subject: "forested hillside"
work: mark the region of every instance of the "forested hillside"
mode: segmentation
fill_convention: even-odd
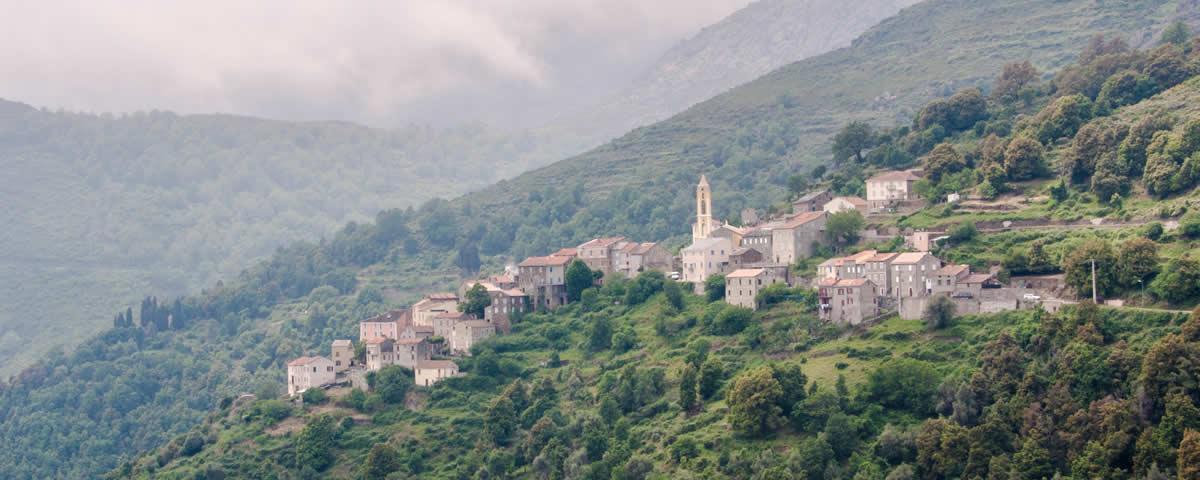
[[[451,197],[544,163],[557,152],[534,151],[535,139],[491,133],[484,128],[379,130],[339,123],[289,123],[223,115],[183,115],[155,112],[117,117],[42,111],[18,103],[0,102],[0,205],[0,224],[0,305],[0,356],[11,360],[0,368],[0,377],[6,377],[55,346],[71,346],[105,326],[113,309],[133,304],[147,291],[177,295],[237,274],[249,261],[265,257],[279,246],[298,239],[315,239],[350,220],[368,220],[382,208],[415,206],[436,196]]]
[[[385,309],[400,297],[449,284],[462,269],[474,270],[473,252],[482,252],[485,267],[495,268],[508,257],[547,252],[597,234],[625,234],[636,239],[662,240],[688,231],[691,188],[701,170],[714,180],[718,213],[729,218],[744,205],[763,207],[785,200],[790,178],[828,159],[829,138],[849,119],[906,123],[932,98],[950,95],[959,85],[989,85],[1006,63],[1028,57],[1043,70],[1067,65],[1095,33],[1132,32],[1134,45],[1149,44],[1174,17],[1191,18],[1191,4],[1168,2],[1015,1],[1007,2],[933,2],[916,5],[867,33],[852,47],[790,66],[656,125],[636,131],[597,150],[451,202],[431,202],[412,212],[388,211],[374,224],[352,224],[324,243],[295,243],[235,279],[179,301],[150,301],[139,315],[122,316],[115,329],[64,356],[50,356],[0,390],[0,472],[14,478],[88,477],[118,465],[120,459],[190,431],[219,400],[243,392],[278,393],[283,362],[292,357],[324,350],[331,339],[353,335],[355,321]],[[676,385],[670,369],[682,366],[675,342],[712,336],[709,346],[751,366],[764,363],[763,353],[800,362],[793,353],[834,339],[812,324],[804,306],[790,302],[751,320],[738,313],[721,314],[698,299],[659,301],[660,279],[648,277],[626,288],[603,293],[623,301],[608,312],[580,306],[554,317],[533,318],[512,341],[523,345],[495,347],[499,356],[481,355],[467,367],[481,374],[429,400],[434,407],[482,410],[508,380],[539,366],[551,345],[563,352],[559,359],[593,370],[596,357],[611,363],[611,381],[640,391],[615,400],[622,415],[658,404],[638,417],[648,420],[680,413],[658,399]],[[940,342],[938,331],[910,344],[916,360],[934,363],[919,381],[934,384],[953,372],[978,367],[973,348],[991,340],[1003,325],[1033,325],[1038,320],[981,320],[954,337],[980,336],[963,346]],[[912,415],[887,421],[905,426],[927,417],[929,403],[862,394],[843,409],[847,421],[862,422],[876,404],[894,408],[879,415]],[[659,470],[704,472],[723,461],[709,434],[723,428],[720,410],[684,430],[704,433],[681,449],[676,458],[708,458],[707,463]],[[170,464],[181,453],[242,436],[198,431],[122,473],[149,474],[160,466],[194,468],[195,462]],[[869,384],[871,364],[837,366],[824,355],[806,360],[821,370],[800,370],[836,391],[836,371],[847,371],[847,389]],[[884,424],[872,420],[855,428],[856,438],[819,463],[848,471],[863,462],[846,460]],[[425,432],[440,438],[463,432],[447,455],[462,453],[474,443],[469,418],[446,410],[455,429]],[[605,321],[624,337],[629,357],[609,354],[602,335],[589,335],[586,348],[578,343]],[[261,438],[275,464],[259,463],[263,469],[295,469],[286,462],[291,442]],[[335,463],[343,474],[372,442],[350,435],[353,445]],[[1133,335],[1121,327],[1140,320],[1120,314],[1095,347]],[[402,423],[424,415],[377,404],[369,412],[390,412],[378,424]],[[756,338],[787,344],[767,346],[733,335],[748,323],[774,329]],[[583,371],[576,385],[606,391],[613,385],[595,370]],[[1146,320],[1158,328],[1139,340],[1144,347],[1176,327],[1168,317]],[[662,372],[614,371],[644,353]],[[885,358],[871,345],[855,345],[843,358]],[[819,442],[816,424],[788,429],[806,442]],[[779,418],[764,420],[772,433],[783,428],[782,418],[796,403],[783,401]],[[548,458],[582,456],[561,439]],[[897,342],[916,338],[915,325],[895,325]],[[774,376],[758,369],[740,370],[732,357],[729,375]],[[649,445],[673,445],[677,434],[656,433]],[[517,454],[536,463],[536,451],[510,452],[515,469]],[[200,460],[227,464],[214,449]],[[543,460],[540,468],[561,469],[565,463]],[[989,402],[1013,392],[988,390]],[[267,403],[266,417],[287,414]],[[307,437],[325,438],[329,423]],[[1027,346],[1026,329],[1018,328],[1021,349]],[[251,415],[247,428],[266,428]],[[228,466],[239,468],[248,461],[235,457]],[[786,386],[790,401],[802,389]],[[1096,323],[1091,314],[1071,322]],[[602,352],[584,362],[582,351]],[[554,430],[569,424],[548,420]],[[906,464],[912,453],[894,457]],[[452,472],[426,466],[419,471]],[[611,445],[624,438],[615,430]],[[887,354],[905,357],[905,348]]]

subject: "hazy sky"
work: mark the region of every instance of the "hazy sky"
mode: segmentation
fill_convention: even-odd
[[[669,46],[747,4],[751,0],[437,0],[373,1],[222,0],[201,2],[92,0],[76,2],[39,2],[0,0],[0,97],[53,108],[90,111],[125,111],[164,109],[186,112],[229,112],[288,119],[343,119],[388,126],[410,122],[453,123],[478,120],[494,123],[536,123],[562,111],[584,105],[624,86]]]

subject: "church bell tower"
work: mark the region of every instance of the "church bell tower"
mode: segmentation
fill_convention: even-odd
[[[702,239],[708,238],[711,234],[714,228],[714,222],[712,216],[712,211],[711,188],[705,176],[702,175],[696,189],[696,220],[693,226],[693,242]]]

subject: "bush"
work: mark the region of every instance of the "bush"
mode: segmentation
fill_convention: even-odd
[[[328,398],[325,391],[320,388],[309,388],[303,392],[302,397],[303,402],[306,404],[318,405],[324,403]]]
[[[712,326],[713,333],[721,335],[731,335],[739,333],[749,325],[753,316],[753,311],[745,307],[729,306],[721,311],[714,319]]]
[[[717,274],[709,277],[704,284],[704,288],[707,300],[711,302],[719,301],[724,299],[726,286],[725,283],[725,276],[721,274]]]
[[[883,364],[869,375],[866,388],[869,398],[885,407],[901,409],[916,413],[927,413],[932,411],[934,395],[942,378],[931,365],[922,361],[910,359],[898,359]]]

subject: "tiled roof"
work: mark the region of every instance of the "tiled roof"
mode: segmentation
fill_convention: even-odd
[[[943,275],[956,276],[964,272],[969,272],[969,266],[962,264],[957,265],[953,264],[949,264],[944,266],[934,273],[938,275]]]
[[[808,223],[825,217],[827,212],[820,211],[818,212],[806,212],[794,216],[782,223],[779,228],[786,229],[795,228]]]
[[[637,245],[633,252],[634,254],[643,255],[647,253],[656,247],[658,243],[650,242],[644,242],[646,243],[635,244]]]
[[[578,251],[576,248],[561,248],[561,249],[551,254],[551,256],[556,256],[573,257],[577,255]]]
[[[518,265],[520,267],[532,267],[555,266],[565,265],[574,259],[568,256],[552,255],[551,256],[533,257],[527,258]]]
[[[928,256],[931,257],[933,256],[926,252],[906,252],[899,255],[891,262],[894,264],[914,264],[919,262]]]
[[[886,262],[890,261],[899,255],[898,253],[878,253],[865,260],[868,262]]]
[[[410,345],[422,343],[426,341],[424,338],[404,338],[396,341],[397,344],[406,345]]]
[[[597,238],[584,243],[578,246],[578,249],[593,248],[606,248],[625,240],[625,238],[620,236],[614,237]]]
[[[386,337],[373,337],[373,338],[366,339],[364,343],[369,344],[381,344],[387,342],[394,342],[394,340]]]
[[[919,177],[918,177],[909,171],[890,171],[878,174],[868,179],[867,182],[891,181],[912,180],[919,180]]]
[[[287,366],[300,366],[308,364],[311,359],[307,356],[303,356],[292,360],[288,362]]]
[[[867,279],[859,278],[857,279],[842,279],[837,282],[836,286],[841,287],[859,287],[864,286],[871,282]]]
[[[868,202],[860,197],[851,196],[849,197],[837,197],[833,198],[830,202],[841,200],[856,206],[857,207],[863,207],[867,206]]]
[[[704,250],[717,247],[723,245],[730,245],[729,239],[718,237],[716,238],[707,238],[694,241],[692,245],[688,246],[683,250]]]
[[[983,283],[991,279],[992,277],[990,274],[978,273],[969,275],[958,283],[968,284]]]
[[[754,268],[752,269],[740,269],[730,273],[726,275],[726,278],[752,278],[761,274],[765,271],[760,268]]]
[[[461,312],[453,311],[455,312],[444,312],[436,314],[433,318],[441,318],[458,319],[467,317],[465,313]]]
[[[449,360],[424,360],[416,362],[416,369],[457,369],[458,365],[454,362]]]
[[[457,294],[449,292],[438,292],[434,293],[425,294],[425,298],[432,300],[441,301],[457,301],[458,299]]]
[[[348,339],[337,339],[332,342],[332,347],[341,347],[352,346],[352,341]]]

